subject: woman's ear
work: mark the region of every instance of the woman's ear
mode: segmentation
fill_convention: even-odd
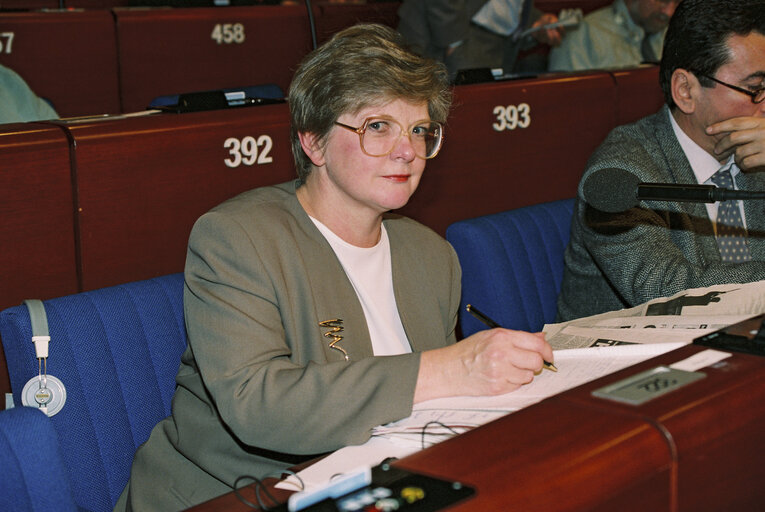
[[[325,162],[324,153],[324,148],[319,138],[316,134],[308,132],[298,132],[298,136],[303,150],[308,157],[315,166],[319,167],[323,166]]]
[[[678,68],[673,73],[671,79],[671,91],[674,102],[681,111],[686,114],[690,114],[694,112],[696,108],[696,104],[701,86],[696,76],[688,70]]]

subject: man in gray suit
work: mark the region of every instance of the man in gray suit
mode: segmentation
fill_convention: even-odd
[[[657,297],[670,295],[682,290],[724,283],[752,282],[765,279],[765,204],[761,201],[727,201],[711,204],[664,201],[643,201],[626,212],[606,213],[586,203],[584,184],[597,170],[620,169],[635,175],[642,182],[690,184],[709,184],[745,190],[765,191],[765,0],[684,0],[678,7],[668,28],[660,70],[660,81],[667,103],[660,111],[633,124],[616,128],[591,157],[578,190],[570,243],[566,251],[563,284],[558,303],[558,318],[563,321],[636,305]],[[727,182],[718,182],[718,175],[729,169]],[[619,184],[603,182],[602,186],[613,191]]]

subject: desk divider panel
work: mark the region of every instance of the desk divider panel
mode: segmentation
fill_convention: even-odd
[[[574,75],[553,75],[539,78],[459,86],[455,87],[455,103],[446,126],[444,146],[440,154],[428,163],[419,187],[410,201],[400,212],[416,219],[444,235],[447,226],[454,221],[574,196],[587,159],[615,124],[615,90],[612,78],[606,73],[581,73]]]
[[[79,192],[79,216],[82,276],[82,288],[86,290],[183,271],[189,232],[197,218],[214,206],[239,193],[257,187],[287,181],[296,177],[289,142],[289,128],[287,104],[272,105],[182,114],[157,114],[148,116],[68,124],[76,147],[76,164]]]
[[[275,83],[286,92],[297,64],[312,47],[307,13],[302,5],[290,6],[279,6],[187,8],[179,9],[165,8],[145,9],[115,8],[119,54],[122,112],[142,111],[157,96]]]
[[[69,144],[63,131],[55,126],[38,123],[21,123],[0,125],[0,188],[3,198],[0,203],[0,239],[2,246],[0,253],[0,309],[18,305],[25,299],[33,298],[47,299],[78,292],[74,238],[74,206],[70,168]]]
[[[69,145],[63,131],[55,126],[33,123],[0,125],[0,189],[2,196],[0,203],[0,310],[19,305],[23,300],[32,298],[47,299],[78,292],[78,287],[75,248],[74,207],[70,169]],[[0,397],[11,391],[5,359],[0,345]]]
[[[59,115],[64,117],[81,115],[112,114],[120,112],[118,85],[118,68],[114,22],[111,14],[108,10],[77,11],[28,12],[0,12],[0,63],[12,69],[21,75],[38,95],[51,101]]]
[[[617,94],[617,103],[616,112],[618,125],[631,123],[641,118],[654,113],[665,104],[663,93],[659,83],[659,65],[648,65],[635,68],[611,71],[616,84]]]

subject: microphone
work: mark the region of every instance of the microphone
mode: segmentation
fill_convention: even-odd
[[[698,202],[709,203],[728,200],[740,200],[765,199],[765,192],[735,190],[720,188],[713,185],[658,183],[646,183],[629,171],[617,168],[607,168],[592,172],[585,180],[582,188],[585,201],[592,206],[604,212],[615,213],[626,211],[635,206],[642,200],[692,202]]]

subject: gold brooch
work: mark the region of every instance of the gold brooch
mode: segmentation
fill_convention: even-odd
[[[340,351],[344,355],[344,359],[348,362],[349,356],[345,349],[337,344],[343,339],[343,335],[338,334],[344,330],[343,325],[343,319],[329,319],[331,320],[319,321],[319,326],[330,329],[322,335],[333,340],[328,344],[330,348]]]

